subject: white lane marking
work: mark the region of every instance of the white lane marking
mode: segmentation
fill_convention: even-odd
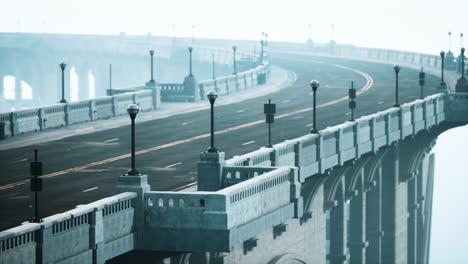
[[[166,166],[165,167],[165,168],[169,168],[182,164],[182,162],[180,162]]]
[[[110,139],[103,142],[106,143],[107,143],[119,140],[119,138],[114,138],[112,139]]]
[[[379,101],[378,104],[383,104],[383,101]]]
[[[237,113],[241,113],[246,111],[243,109],[239,110],[238,109]]]
[[[189,124],[185,122],[181,124],[183,126]]]
[[[351,112],[347,112],[347,113],[344,114],[346,115],[351,115]]]
[[[250,141],[242,144],[244,147],[244,145],[248,145],[253,143],[256,141]]]
[[[11,162],[8,164],[13,164],[18,163],[29,160],[25,158],[26,159],[23,159]]]
[[[292,101],[290,100],[286,100],[282,101],[282,103],[288,103]]]
[[[313,123],[309,123],[311,124],[307,124],[306,127],[314,126],[313,125]]]
[[[95,190],[99,188],[100,187],[95,187],[81,191],[83,192],[87,192]]]

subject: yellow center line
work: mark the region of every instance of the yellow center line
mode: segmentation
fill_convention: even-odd
[[[39,178],[45,179],[54,177],[100,165],[124,159],[129,158],[131,153],[126,154],[110,158],[63,170],[44,175]],[[158,150],[167,148],[201,139],[209,137],[210,133],[204,134],[181,140],[176,141],[146,149],[135,152],[136,155],[140,155]],[[312,60],[302,60],[305,62],[309,62],[325,64],[351,71],[352,71],[362,76],[366,79],[366,84],[357,93],[358,96],[371,88],[374,82],[371,76],[363,72],[346,66],[328,63]],[[264,122],[264,119],[251,122],[217,131],[215,133],[217,135],[260,124]],[[313,106],[277,116],[276,119],[287,117],[297,114],[313,110]],[[24,180],[0,186],[0,191],[29,183],[29,180]],[[317,106],[317,108],[320,108],[339,103],[348,99],[348,95],[334,100],[330,101]]]

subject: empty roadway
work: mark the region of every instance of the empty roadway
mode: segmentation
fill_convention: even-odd
[[[264,122],[263,105],[270,97],[273,103],[277,103],[277,116],[292,113],[276,120],[272,127],[272,142],[276,143],[303,135],[311,129],[312,111],[298,111],[312,106],[312,97],[309,82],[312,78],[321,81],[317,96],[318,105],[347,96],[350,83],[352,79],[357,89],[364,87],[368,82],[361,74],[332,64],[343,65],[366,73],[372,77],[372,87],[357,97],[356,117],[368,114],[391,107],[394,103],[395,82],[393,68],[389,65],[338,59],[279,54],[272,54],[272,62],[297,74],[297,81],[291,86],[269,95],[215,108],[215,123],[216,131],[224,131],[215,137],[215,144],[218,149],[225,152],[227,158],[249,152],[267,144],[267,127]],[[33,202],[28,183],[6,188],[8,184],[20,182],[29,179],[29,166],[34,148],[39,149],[40,159],[44,164],[44,174],[49,174],[105,160],[98,165],[68,172],[44,179],[44,191],[40,194],[41,204],[40,211],[42,217],[70,209],[79,204],[87,203],[113,194],[118,176],[127,171],[130,161],[127,157],[114,160],[115,157],[128,154],[130,148],[129,125],[117,128],[0,152],[0,165],[2,169],[0,183],[4,188],[0,190],[0,220],[0,230],[14,226],[31,218]],[[196,112],[181,114],[142,123],[137,123],[137,151],[151,150],[137,156],[136,164],[141,173],[147,174],[152,190],[172,190],[196,181],[196,165],[200,152],[206,150],[209,145],[209,109]],[[349,119],[348,101],[344,100],[317,109],[317,122],[319,130]],[[400,103],[411,101],[419,97],[418,72],[404,67],[400,73]],[[437,92],[435,88],[439,82],[436,77],[428,75],[425,90],[427,95]]]

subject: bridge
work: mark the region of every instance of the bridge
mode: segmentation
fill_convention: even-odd
[[[423,67],[427,72],[438,75],[441,64],[440,56],[334,45],[291,52],[287,45],[270,43],[271,56],[283,65],[287,64],[284,58],[314,64],[319,72],[327,67],[352,75],[345,78],[359,78],[358,104],[366,105],[359,118],[343,122],[347,114],[318,112],[324,115],[319,133],[305,134],[304,125],[298,126],[294,117],[312,111],[311,107],[281,113],[277,118],[289,121],[277,130],[282,131],[297,127],[299,131],[289,133],[270,147],[260,147],[246,153],[237,147],[232,158],[226,159],[227,152],[201,152],[196,169],[198,192],[180,188],[176,191],[151,191],[151,174],[121,175],[113,186],[118,194],[43,219],[42,223],[27,223],[0,233],[0,260],[8,264],[13,260],[23,263],[101,263],[128,252],[175,252],[167,261],[188,261],[192,259],[204,263],[268,262],[275,263],[306,263],[323,262],[327,259],[332,263],[356,263],[389,261],[417,263],[426,262],[428,256],[434,158],[428,153],[437,135],[449,128],[467,122],[466,117],[468,94],[461,90],[456,73],[446,73],[447,85],[441,87],[439,78],[428,76],[427,95],[415,100],[420,90],[401,90],[402,104],[392,107],[376,104],[374,98],[365,98],[366,94],[372,93],[373,77],[348,65],[359,61],[369,63],[369,68],[386,63],[398,63],[407,69]],[[349,99],[329,77],[328,82],[333,85],[318,108],[326,110],[330,105],[341,111],[340,104]],[[224,133],[259,124],[264,120],[248,119],[241,123],[231,118],[215,134],[225,143]],[[270,244],[285,244],[285,252],[271,257]],[[12,191],[25,185],[26,181],[17,181],[3,186],[2,190]],[[393,92],[383,83],[383,100],[392,101]],[[148,149],[139,149],[139,155],[165,148],[161,145]],[[310,248],[295,248],[300,239],[308,241]],[[189,143],[210,136],[205,134],[184,140]],[[58,174],[49,173],[42,178],[52,178],[68,173],[61,170]],[[30,137],[26,134],[18,136],[17,141],[28,142]],[[99,164],[85,165],[83,169],[113,162],[108,159]],[[230,145],[222,142],[220,149],[231,150]],[[134,91],[132,100],[125,103],[138,103]],[[227,104],[223,113],[233,112]],[[268,69],[259,68],[256,72],[262,74]],[[305,92],[294,98],[301,104],[299,97],[304,97]],[[145,162],[142,155],[142,163],[156,163],[153,159]],[[160,185],[162,180],[152,180]],[[254,256],[248,252],[260,252]],[[120,159],[130,157],[124,154]],[[291,91],[284,90],[282,95]]]

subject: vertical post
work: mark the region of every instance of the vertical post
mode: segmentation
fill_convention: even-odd
[[[451,38],[452,32],[448,32],[449,38],[449,53],[451,50]]]
[[[113,95],[112,88],[112,64],[109,64],[109,95],[113,96],[111,95]]]
[[[35,194],[35,202],[34,219],[35,221],[39,220],[38,213],[38,192],[36,188],[34,192]],[[37,162],[37,149],[34,150],[35,156],[34,161]],[[37,177],[38,177],[37,173],[38,172],[34,173],[34,177],[37,182]]]
[[[127,111],[131,119],[131,169],[126,173],[130,176],[138,176],[139,174],[138,170],[136,169],[135,162],[135,118],[139,111],[139,109],[138,105],[134,104],[130,104],[127,109]]]
[[[396,83],[395,102],[395,107],[399,107],[399,100],[398,102],[399,96],[398,97],[399,91],[399,76],[400,66],[396,65],[394,66],[395,76]]]
[[[269,99],[268,104],[264,104],[264,112],[266,116],[266,122],[268,125],[268,146],[266,146],[272,148],[271,139],[271,125],[274,121],[274,115],[276,112],[276,106],[275,104],[271,104],[271,99]]]
[[[313,95],[313,129],[309,132],[312,133],[318,133],[318,131],[316,125],[316,92],[319,86],[319,82],[315,80],[312,80],[310,83],[311,89],[312,87]]]
[[[215,79],[216,79],[215,70],[215,56],[213,52],[212,57],[212,78]]]
[[[260,42],[261,46],[260,62],[261,65],[263,65],[264,61],[264,35],[266,33],[262,32],[262,37]]]
[[[35,223],[39,223],[43,221],[39,218],[38,205],[38,192],[42,192],[42,179],[37,177],[41,175],[42,175],[42,163],[38,162],[37,155],[37,149],[35,149],[34,152],[34,162],[31,162],[30,166],[32,178],[31,179],[31,189],[34,193],[34,216],[31,222]]]
[[[235,46],[232,47],[233,51],[233,70],[234,70],[233,74],[235,75],[237,74],[236,61],[236,53],[237,47]]]
[[[419,77],[420,93],[420,99],[423,99],[424,98],[423,87],[425,84],[425,74],[423,70],[423,67],[421,67],[421,72],[419,73]]]
[[[216,148],[214,146],[214,104],[216,99],[218,95],[217,94],[214,90],[210,90],[207,94],[207,98],[209,99],[211,107],[210,109],[211,115],[210,121],[211,125],[211,136],[210,141],[211,145],[209,149],[208,148],[208,152],[213,153],[214,153],[218,152]]]
[[[149,53],[150,53],[151,61],[151,77],[150,82],[154,82],[154,69],[153,62],[154,50],[150,50]]]
[[[440,52],[441,60],[441,86],[445,86],[444,77],[444,73],[445,57],[445,52],[443,51]]]
[[[192,54],[193,48],[191,47],[188,48],[189,52],[189,76],[190,76],[194,75],[192,73]]]
[[[464,60],[465,62],[464,51],[465,53],[465,48],[461,48],[461,60],[462,60],[461,62],[462,68],[461,70],[462,78],[464,78],[465,65]]]
[[[64,85],[64,72],[66,65],[63,61],[60,65],[60,66],[62,73],[62,100],[61,98],[60,103],[66,103],[65,97],[64,95],[65,91],[63,90],[65,90]]]
[[[354,100],[356,96],[356,90],[354,88],[354,83],[352,80],[351,85],[351,89],[349,91],[349,99],[350,97],[349,107],[351,111],[351,120],[349,121],[354,121],[354,110],[356,106],[356,102]]]

